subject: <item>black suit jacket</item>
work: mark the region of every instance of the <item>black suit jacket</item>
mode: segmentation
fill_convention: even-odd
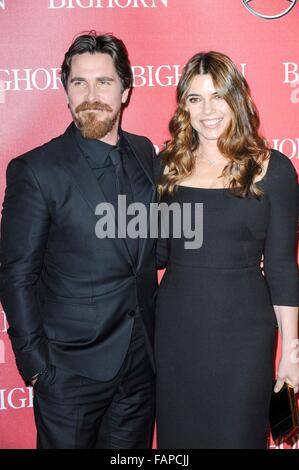
[[[49,364],[68,369],[90,378],[103,381],[111,380],[119,370],[128,348],[135,312],[139,312],[142,317],[147,348],[153,367],[154,363],[152,348],[154,321],[154,304],[157,286],[155,254],[155,239],[142,238],[137,265],[131,258],[124,238],[100,239],[95,236],[95,227],[99,218],[95,213],[96,205],[106,200],[97,180],[77,145],[71,124],[64,134],[44,145],[12,160],[7,167],[7,185],[2,213],[1,238],[0,298],[10,326],[8,331],[21,375],[26,381]],[[154,148],[148,139],[124,132],[125,140],[140,163],[148,179],[151,202],[156,202],[157,194],[154,179]]]

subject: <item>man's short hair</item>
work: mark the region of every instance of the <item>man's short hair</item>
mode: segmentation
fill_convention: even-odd
[[[112,59],[121,82],[123,91],[132,87],[133,83],[133,75],[126,47],[122,41],[110,33],[101,35],[97,35],[96,31],[90,31],[89,33],[81,35],[76,38],[75,39],[66,53],[61,68],[61,80],[66,92],[67,90],[67,83],[71,68],[72,57],[78,54],[82,54],[87,52],[91,54],[99,53],[108,54]]]

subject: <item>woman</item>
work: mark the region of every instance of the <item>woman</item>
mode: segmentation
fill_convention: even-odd
[[[175,201],[183,209],[183,204],[203,203],[203,243],[200,249],[186,249],[183,239],[172,236],[171,228],[167,243],[161,238],[158,244],[159,265],[167,267],[157,296],[156,335],[157,385],[157,440],[159,448],[267,448],[269,402],[272,388],[276,322],[282,336],[282,352],[277,373],[276,390],[280,389],[285,381],[293,384],[297,393],[299,382],[299,364],[293,360],[298,334],[298,268],[296,258],[296,235],[298,215],[298,184],[296,172],[289,159],[278,151],[270,150],[258,132],[259,118],[246,81],[229,58],[221,53],[209,52],[196,54],[186,65],[177,89],[177,109],[170,123],[171,139],[161,157],[163,172],[159,186],[162,201],[170,204]],[[263,257],[264,272],[260,269]]]

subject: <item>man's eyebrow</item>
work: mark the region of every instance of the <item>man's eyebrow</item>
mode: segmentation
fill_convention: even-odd
[[[110,82],[115,81],[114,78],[106,76],[101,76],[96,78],[98,79],[96,80],[98,80],[112,81]]]
[[[84,81],[86,80],[82,77],[73,77],[70,81],[71,83],[75,81]]]
[[[105,80],[106,81],[111,81],[109,82],[115,81],[112,77],[104,76],[100,76],[95,78],[97,79],[95,80],[101,81]],[[78,77],[80,76],[76,77],[73,77],[70,81],[72,84],[75,81],[86,81],[86,78],[82,77]]]

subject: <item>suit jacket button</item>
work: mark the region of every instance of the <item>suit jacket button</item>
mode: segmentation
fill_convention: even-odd
[[[128,315],[131,317],[134,317],[136,312],[134,310],[130,310],[132,311],[129,311]]]

